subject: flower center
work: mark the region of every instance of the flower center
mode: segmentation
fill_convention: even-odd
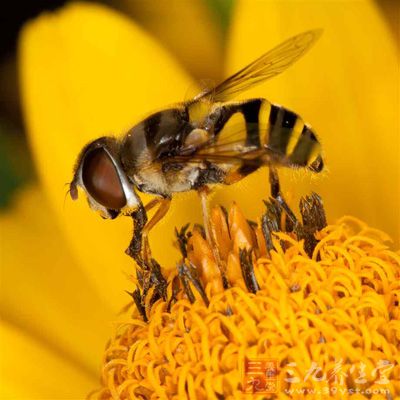
[[[235,204],[227,213],[221,206],[211,211],[211,224],[222,266],[217,264],[200,226],[189,231],[187,226],[176,233],[183,258],[177,269],[164,272],[165,279],[159,270],[145,289],[139,273],[138,286],[133,295],[137,307],[133,307],[129,318],[118,327],[105,352],[102,374],[102,389],[92,394],[93,398],[228,399],[242,398],[244,393],[265,394],[283,393],[292,398],[319,392],[327,397],[340,391],[347,394],[357,393],[366,396],[376,393],[388,396],[400,395],[400,355],[400,255],[386,247],[387,236],[352,217],[344,217],[335,224],[327,226],[318,196],[302,202],[302,223],[285,218],[275,204],[269,203],[265,214],[257,224],[247,220]]]

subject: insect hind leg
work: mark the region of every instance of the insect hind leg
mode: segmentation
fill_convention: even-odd
[[[295,227],[300,223],[291,209],[284,198],[281,192],[279,178],[277,170],[273,166],[269,166],[269,179],[271,192],[271,196],[281,207],[286,213],[292,225]]]

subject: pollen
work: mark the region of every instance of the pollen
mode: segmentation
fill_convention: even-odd
[[[344,217],[327,226],[317,196],[304,199],[300,206],[302,222],[288,218],[272,203],[266,203],[266,211],[257,222],[248,221],[235,203],[228,211],[218,206],[210,211],[211,228],[218,253],[219,265],[201,227],[185,227],[176,233],[183,258],[176,269],[164,272],[166,284],[161,289],[155,284],[149,287],[140,308],[132,304],[124,321],[118,325],[106,348],[102,365],[101,388],[90,394],[90,399],[230,399],[309,398],[394,398],[400,394],[400,253],[390,250],[390,238],[384,233],[370,227],[354,217]],[[136,293],[140,293],[140,275]]]

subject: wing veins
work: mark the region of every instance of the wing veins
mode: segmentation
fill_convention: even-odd
[[[198,100],[208,96],[214,101],[224,101],[236,93],[243,91],[257,84],[281,73],[306,53],[312,46],[320,36],[322,32],[321,30],[310,30],[302,33],[288,39],[263,55],[250,64],[246,66],[210,90],[200,93],[194,100]]]

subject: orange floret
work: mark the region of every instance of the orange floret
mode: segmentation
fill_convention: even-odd
[[[228,287],[224,288],[209,245],[198,229],[188,236],[187,257],[207,296],[208,306],[192,282],[188,280],[194,299],[190,300],[182,287],[169,302],[159,298],[154,304],[147,303],[148,323],[143,322],[138,311],[133,309],[129,318],[117,328],[107,347],[103,361],[102,388],[90,395],[91,399],[212,399],[327,398],[394,398],[400,394],[400,255],[387,247],[388,236],[351,217],[345,217],[316,233],[317,242],[310,257],[304,249],[304,240],[299,240],[294,233],[275,232],[272,236],[274,249],[270,252],[262,242],[263,234],[259,225],[248,222],[235,204],[226,216],[219,206],[211,212],[213,230],[221,259],[225,263]],[[270,377],[276,384],[275,392],[259,393],[253,388],[253,394],[243,393],[250,388],[248,378],[243,370],[248,359],[275,360],[276,368]],[[248,263],[258,290],[250,291],[243,276],[243,263]],[[172,282],[179,280],[178,272],[172,270],[167,279],[169,283],[168,294],[172,296]]]

